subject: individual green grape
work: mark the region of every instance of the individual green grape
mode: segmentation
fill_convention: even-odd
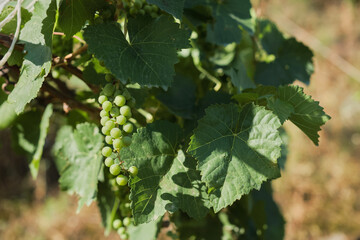
[[[126,123],[127,119],[125,116],[121,115],[116,118],[116,122],[120,125],[124,125]]]
[[[121,107],[125,105],[126,101],[126,99],[123,95],[119,95],[115,97],[114,102],[117,106]]]
[[[105,85],[103,89],[103,93],[107,96],[111,96],[115,90],[115,88],[113,84],[109,83]]]
[[[117,232],[120,236],[121,235],[126,233],[126,228],[124,227],[119,227],[121,228],[118,228]]]
[[[142,9],[140,9],[139,12],[140,15],[145,15],[145,11]]]
[[[116,117],[120,115],[120,113],[119,108],[115,107],[114,107],[110,110],[110,114],[112,117]]]
[[[136,166],[132,166],[128,169],[129,172],[132,176],[136,176],[138,173],[138,168]]]
[[[125,233],[126,234],[121,234],[120,237],[122,240],[127,240],[129,236],[129,235]]]
[[[111,148],[106,146],[106,148],[105,146],[102,150],[102,154],[104,157],[108,157],[111,156],[112,152],[112,149]]]
[[[109,112],[105,111],[106,110],[101,110],[100,113],[100,117],[102,117],[109,116]]]
[[[129,203],[125,203],[125,207],[128,208],[132,207],[131,206],[131,204]]]
[[[105,135],[109,135],[110,133],[110,131],[111,129],[105,126],[103,126],[101,130],[101,132]]]
[[[105,127],[109,128],[109,132],[110,131],[115,127],[115,124],[113,120],[109,120],[105,123]]]
[[[134,8],[138,9],[138,10],[142,8],[142,2],[137,0],[135,0],[134,4]]]
[[[103,95],[100,95],[98,99],[98,102],[101,104],[105,103],[104,102],[108,100],[107,96]]]
[[[106,136],[105,138],[105,142],[110,145],[113,144],[113,138],[110,136]],[[110,133],[111,135],[111,130]]]
[[[123,125],[123,130],[127,133],[131,133],[133,130],[133,124],[129,123],[127,123]]]
[[[129,217],[125,217],[123,220],[123,225],[125,226],[129,226],[131,223],[131,219]]]
[[[145,7],[144,5],[144,9],[146,13],[150,14],[152,11],[152,7],[150,5],[146,5]]]
[[[113,76],[111,74],[107,74],[105,75],[105,79],[107,82],[111,82],[113,80]]]
[[[100,122],[102,126],[105,126],[106,122],[110,120],[111,119],[107,116],[105,116],[101,118]]]
[[[52,70],[52,74],[53,78],[55,78],[56,79],[60,77],[60,72],[57,70]]]
[[[104,162],[105,166],[109,167],[114,164],[114,159],[110,157],[107,157]]]
[[[121,166],[120,168],[119,164],[115,164],[111,165],[109,170],[111,174],[115,176],[119,174],[121,171]]]
[[[132,141],[131,137],[127,136],[124,136],[122,139],[122,141],[125,147],[126,146],[130,146]]]
[[[115,138],[115,139],[120,137],[122,134],[120,129],[118,128],[113,128],[110,132],[111,137]]]
[[[108,112],[112,109],[112,105],[110,101],[105,101],[102,105],[103,110],[106,110],[104,111]]]
[[[128,182],[128,178],[127,177],[123,175],[120,175],[116,177],[116,181],[118,185],[122,186],[126,186]],[[125,217],[124,220],[126,219]],[[125,226],[125,221],[124,224]]]
[[[130,14],[132,15],[136,15],[138,11],[137,9],[133,8],[130,9]]]
[[[120,219],[116,219],[112,222],[114,223],[112,224],[114,229],[119,229],[122,225],[122,221]]]
[[[113,141],[113,147],[116,149],[121,149],[123,146],[124,145],[122,140],[119,138],[115,139]]]
[[[129,106],[125,105],[121,107],[120,110],[121,115],[122,115],[129,118],[130,117],[132,116],[131,109]]]

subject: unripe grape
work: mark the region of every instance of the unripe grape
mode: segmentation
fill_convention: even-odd
[[[117,175],[116,181],[118,185],[122,186],[126,186],[128,182],[128,178],[127,177],[123,175],[119,175],[118,177]],[[124,218],[124,222],[125,220],[127,218]],[[125,226],[125,221],[124,224]],[[126,226],[128,226],[127,224]],[[127,221],[128,223],[128,220]]]
[[[100,117],[102,117],[109,116],[109,112],[105,111],[106,110],[101,110],[100,113]]]
[[[144,5],[144,9],[146,13],[150,14],[152,11],[152,7],[150,5],[146,5],[145,7]]]
[[[132,176],[136,176],[138,173],[138,168],[136,166],[132,166],[128,169],[129,172]]]
[[[137,9],[133,8],[130,9],[130,14],[132,15],[136,15],[138,11]]]
[[[107,116],[103,117],[102,117],[100,121],[101,125],[104,126],[105,126],[106,122],[110,120],[111,119]]]
[[[120,110],[121,115],[125,116],[126,117],[130,117],[132,116],[131,109],[129,106],[125,105],[121,107]]]
[[[108,84],[107,83],[103,89],[104,94],[107,96],[111,96],[115,90],[115,88],[113,84],[109,83]]]
[[[120,237],[122,240],[127,240],[129,236],[127,235],[129,234],[124,233],[126,234],[121,234]]]
[[[140,15],[145,15],[145,11],[142,9],[140,9],[139,12]]]
[[[127,119],[125,116],[121,115],[116,118],[116,122],[120,125],[124,125],[126,123]]]
[[[125,217],[123,220],[124,227],[125,226],[129,226],[131,223],[131,219],[129,217]]]
[[[110,134],[110,130],[112,129],[107,128],[109,127],[103,126],[101,130],[104,135],[106,135]]]
[[[121,130],[118,128],[113,128],[110,132],[111,137],[115,138],[119,138],[122,134],[121,135]]]
[[[114,139],[113,142],[113,147],[116,149],[121,149],[123,146],[124,145],[121,139],[117,138],[118,139]]]
[[[126,232],[126,228],[122,227],[120,227],[117,232],[119,235],[125,234]]]
[[[102,105],[103,110],[106,110],[104,111],[108,112],[112,109],[112,105],[110,101],[105,101]]]
[[[105,142],[110,145],[113,144],[113,138],[110,136],[106,136],[105,138]],[[111,130],[110,133],[111,135]]]
[[[104,162],[105,166],[109,167],[114,164],[114,162],[113,158],[109,157],[107,157]]]
[[[132,140],[131,137],[128,136],[124,136],[122,139],[123,144],[126,146],[132,145],[131,144]]]
[[[119,108],[115,107],[114,107],[110,110],[110,114],[112,117],[116,117],[120,115],[120,113]]]
[[[125,203],[125,207],[128,208],[132,207],[131,206],[131,204],[129,203]]]
[[[131,133],[133,130],[133,125],[130,123],[125,123],[127,124],[123,125],[123,130],[127,133]]]
[[[158,10],[158,7],[156,5],[152,5],[152,9],[154,13],[155,11],[155,14]]]
[[[115,124],[113,120],[108,120],[105,124],[105,128],[106,126],[109,130],[110,132],[115,126]]]
[[[121,107],[125,105],[126,101],[126,99],[123,95],[119,95],[115,97],[114,102],[117,106]]]
[[[114,164],[112,165],[111,165],[109,170],[111,174],[115,176],[119,174],[121,172],[121,168],[118,164]]]
[[[122,221],[119,219],[115,219],[113,222],[113,228],[115,229],[119,229],[122,225]]]
[[[60,76],[60,72],[56,70],[52,70],[52,74],[53,78],[59,78]]]
[[[142,2],[140,1],[135,0],[134,4],[134,8],[139,9],[137,10],[141,9],[142,5]]]
[[[112,149],[111,148],[106,146],[106,148],[105,146],[102,150],[102,154],[104,157],[108,157],[111,156],[112,152]]]
[[[103,95],[100,95],[98,99],[98,102],[101,104],[105,103],[104,102],[108,100],[107,96]]]
[[[111,74],[107,74],[105,75],[105,79],[107,82],[111,82],[113,80],[113,76]]]

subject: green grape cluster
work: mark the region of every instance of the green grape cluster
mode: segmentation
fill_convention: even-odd
[[[122,218],[118,218],[114,219],[113,224],[112,222],[113,229],[115,229],[119,235],[121,239],[125,240],[129,238],[129,236],[127,232],[127,228],[132,224],[133,220],[133,219],[129,217],[126,217]],[[130,204],[128,202],[129,206],[130,208]]]
[[[159,16],[159,9],[156,5],[152,5],[147,3],[146,0],[122,0],[123,5],[125,10],[132,16],[141,15],[147,15],[153,17],[151,18],[155,18]]]
[[[102,107],[100,114],[101,118],[100,122],[102,126],[101,132],[105,135],[105,141],[106,145],[102,150],[102,154],[105,158],[104,165],[109,168],[109,172],[116,177],[116,183],[120,186],[126,186],[128,183],[128,175],[136,176],[138,172],[137,167],[133,166],[126,170],[121,165],[121,161],[119,157],[119,151],[124,147],[128,147],[132,141],[131,134],[134,130],[134,126],[129,120],[132,116],[131,107],[126,104],[134,100],[126,88],[122,91],[116,88],[112,83],[108,83],[104,87],[98,98],[98,102]]]

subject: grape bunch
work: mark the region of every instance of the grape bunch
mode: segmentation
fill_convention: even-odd
[[[120,238],[124,240],[128,239],[127,227],[129,227],[131,225],[132,221],[132,219],[128,217],[124,217],[123,219],[118,218],[113,221],[112,225],[115,230],[117,230],[118,235],[119,233]]]
[[[122,163],[118,152],[124,147],[128,147],[132,143],[131,133],[133,132],[134,128],[133,124],[128,120],[132,117],[131,107],[125,104],[135,102],[125,87],[122,91],[116,88],[111,82],[105,85],[98,99],[98,101],[102,108],[100,114],[101,118],[100,122],[102,126],[101,132],[105,135],[106,146],[102,150],[102,154],[105,158],[104,165],[109,168],[109,172],[116,177],[116,183],[120,186],[126,186],[128,182],[128,175],[136,176],[138,172],[137,166],[132,166],[127,170],[122,167]]]
[[[156,5],[152,5],[147,3],[146,0],[122,0],[123,5],[125,10],[132,16],[141,15],[148,15],[152,17],[153,18],[155,18],[159,16],[159,9]]]

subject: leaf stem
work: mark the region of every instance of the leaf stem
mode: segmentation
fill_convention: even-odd
[[[195,67],[202,73],[211,81],[216,84],[214,88],[215,91],[219,91],[222,85],[222,84],[217,78],[212,75],[206,70],[199,65],[197,64],[195,64]]]

